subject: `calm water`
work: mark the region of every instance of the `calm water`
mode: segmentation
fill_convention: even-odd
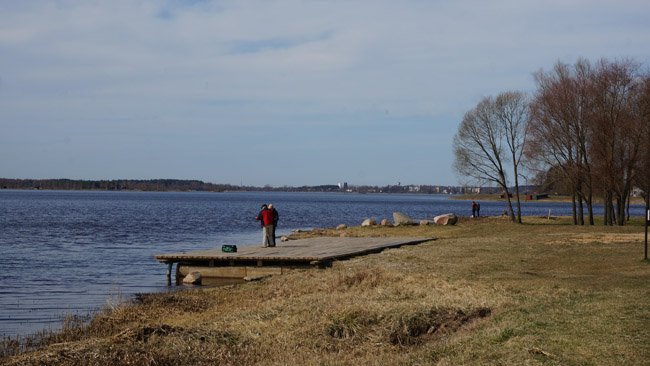
[[[287,234],[293,229],[308,229],[316,227],[334,227],[339,224],[358,225],[367,217],[392,219],[392,212],[401,211],[416,219],[429,218],[442,213],[452,212],[467,217],[472,211],[467,201],[449,200],[447,196],[427,195],[371,195],[323,193],[180,193],[57,191],[4,191],[0,193],[0,336],[26,335],[45,328],[58,328],[64,314],[82,314],[115,303],[136,293],[166,290],[166,266],[152,259],[155,254],[213,248],[225,244],[257,244],[262,239],[259,225],[254,219],[261,203],[273,202],[280,214],[279,235]],[[524,215],[547,215],[550,208],[553,215],[571,215],[568,203],[524,203]],[[500,202],[482,202],[481,215],[499,215],[506,206]],[[643,206],[633,206],[632,215],[643,216]]]

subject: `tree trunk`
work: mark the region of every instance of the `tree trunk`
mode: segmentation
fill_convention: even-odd
[[[643,259],[648,260],[648,221],[650,221],[650,184],[645,190],[645,213],[644,211],[645,217],[644,216],[643,220],[645,223],[645,231],[644,242],[645,240],[644,249],[644,255]]]
[[[626,220],[625,209],[627,198],[625,194],[621,196],[617,197],[616,203],[617,219],[617,225],[622,226],[624,226]]]
[[[587,195],[586,205],[587,205],[589,224],[591,226],[595,225],[594,221],[593,202],[593,194],[590,189]]]
[[[586,157],[584,163],[586,170],[586,192],[585,199],[586,197],[585,203],[587,207],[589,225],[594,226],[593,199],[593,175],[591,165]]]
[[[519,189],[519,185],[517,175],[517,170],[515,167],[515,189],[517,208],[517,216],[516,220],[517,223],[522,224],[521,211],[520,193]]]
[[[581,190],[578,190],[577,195],[577,205],[578,212],[577,216],[579,225],[584,226],[584,214],[583,199],[583,195]]]
[[[604,203],[603,201],[604,209],[604,216],[603,225],[606,226],[611,225],[612,220],[611,199],[611,193],[607,190],[604,195]]]
[[[516,222],[515,214],[513,209],[512,202],[511,198],[510,198],[508,193],[506,193],[508,196],[508,206],[510,217],[510,221],[514,223]]]
[[[576,196],[575,191],[572,195],[572,212],[573,224],[576,225],[577,225],[577,221],[576,202]]]
[[[503,186],[505,194],[507,200],[509,213],[510,221],[514,223],[516,222],[516,220],[512,204],[512,199],[511,201],[510,195],[511,195],[507,187]]]

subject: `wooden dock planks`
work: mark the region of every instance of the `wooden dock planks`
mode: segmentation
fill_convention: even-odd
[[[278,262],[300,262],[327,261],[375,252],[388,248],[417,244],[436,239],[434,238],[392,237],[365,237],[361,238],[335,237],[318,237],[278,243],[278,246],[265,248],[258,245],[247,245],[239,247],[237,253],[228,253],[222,252],[220,247],[216,249],[156,255],[157,260],[164,263],[171,263],[180,262],[187,263],[212,261],[234,263],[249,261]]]
[[[245,245],[238,248],[238,252],[234,253],[222,252],[220,247],[215,249],[156,255],[158,261],[168,264],[167,278],[170,285],[173,264],[177,262],[176,271],[176,284],[180,283],[182,278],[192,272],[199,272],[202,278],[209,279],[244,279],[276,274],[283,274],[289,268],[312,266],[322,267],[327,266],[334,260],[372,253],[376,253],[388,248],[417,244],[436,239],[434,238],[393,237],[366,237],[360,238],[318,237],[278,243],[278,246],[265,248],[258,245]]]

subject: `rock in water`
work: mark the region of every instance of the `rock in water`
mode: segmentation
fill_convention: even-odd
[[[434,223],[438,225],[454,225],[458,222],[458,218],[455,214],[451,213],[447,213],[449,214],[445,214],[434,217]]]
[[[395,226],[402,225],[410,225],[414,224],[413,220],[407,215],[400,212],[394,212],[393,214],[394,224]]]
[[[194,271],[185,276],[182,282],[185,284],[201,285],[202,281],[202,277],[200,272],[196,271]]]
[[[362,223],[361,226],[372,226],[376,225],[376,221],[374,219],[368,218],[369,219],[365,219]]]

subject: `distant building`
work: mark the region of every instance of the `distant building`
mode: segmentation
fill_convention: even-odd
[[[421,187],[419,186],[414,185],[410,185],[409,187],[408,185],[408,191],[411,192],[419,192],[421,191]]]

